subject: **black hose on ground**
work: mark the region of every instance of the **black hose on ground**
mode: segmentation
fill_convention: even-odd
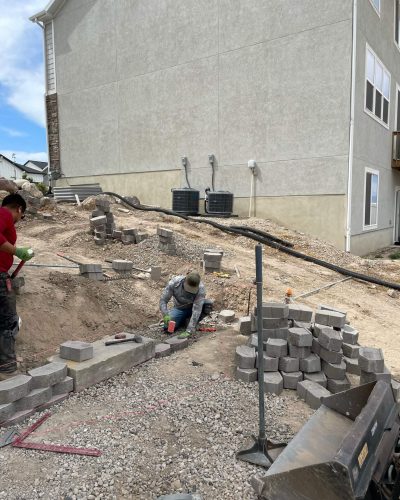
[[[206,224],[229,234],[235,234],[243,236],[276,249],[290,255],[308,262],[327,268],[345,276],[351,277],[355,279],[394,289],[400,291],[400,284],[388,282],[384,280],[352,271],[311,256],[309,256],[270,239],[265,236],[258,235],[252,228],[240,229],[234,226],[226,226],[207,219],[198,219],[175,212],[171,210],[154,207],[147,207],[143,205],[131,203],[122,196],[112,192],[105,192],[102,194],[113,196],[119,199],[132,208],[143,211],[149,211],[161,213],[181,218],[188,221]]]
[[[235,225],[233,226],[228,226],[234,229],[241,229],[255,234],[266,238],[272,241],[274,241],[288,247],[292,248],[294,245],[290,242],[279,238],[274,236],[269,233],[262,231],[258,229],[247,226],[239,226]]]

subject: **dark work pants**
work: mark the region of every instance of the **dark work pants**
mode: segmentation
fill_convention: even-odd
[[[18,317],[16,311],[16,296],[14,290],[8,291],[6,281],[9,275],[5,273],[0,273],[0,372],[12,372],[16,370],[17,366],[15,350],[15,337],[18,331]]]

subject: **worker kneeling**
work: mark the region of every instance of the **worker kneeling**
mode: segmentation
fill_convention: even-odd
[[[185,332],[179,335],[180,338],[185,338],[196,332],[197,325],[204,315],[209,313],[212,308],[212,301],[205,299],[205,286],[201,281],[199,273],[195,272],[190,272],[185,276],[177,276],[171,279],[162,294],[160,301],[160,310],[163,315],[164,325],[164,331],[168,331],[168,325],[171,320],[175,322],[174,331],[184,324],[186,320],[190,318],[189,323]],[[168,311],[168,302],[173,298],[174,304],[174,308]]]

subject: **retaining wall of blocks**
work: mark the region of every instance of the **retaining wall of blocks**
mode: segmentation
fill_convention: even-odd
[[[157,234],[159,238],[159,249],[163,252],[169,255],[176,255],[176,245],[174,239],[173,231],[165,228],[157,227]]]
[[[263,323],[262,327],[263,363],[264,367],[263,382],[265,392],[279,394],[285,389],[297,390],[298,396],[315,409],[319,407],[322,397],[349,389],[351,385],[348,374],[359,375],[361,384],[379,380],[384,380],[391,383],[396,401],[400,399],[400,383],[393,380],[385,364],[381,349],[363,347],[358,344],[358,331],[348,324],[345,313],[327,306],[314,312],[309,307],[297,304],[264,303],[262,313]],[[258,341],[257,328],[257,309],[255,308],[251,316],[243,319],[243,325],[239,324],[240,333],[250,335],[246,346],[239,346],[236,350],[236,378],[245,382],[256,382],[258,377]]]

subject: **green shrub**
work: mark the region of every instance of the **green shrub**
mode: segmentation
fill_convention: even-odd
[[[397,260],[400,259],[400,251],[396,251],[398,252],[395,252],[389,255],[389,258],[393,260]]]
[[[40,182],[39,182],[37,183],[36,184],[37,188],[44,194],[42,195],[46,195],[47,191],[48,193],[48,188],[44,183]]]

